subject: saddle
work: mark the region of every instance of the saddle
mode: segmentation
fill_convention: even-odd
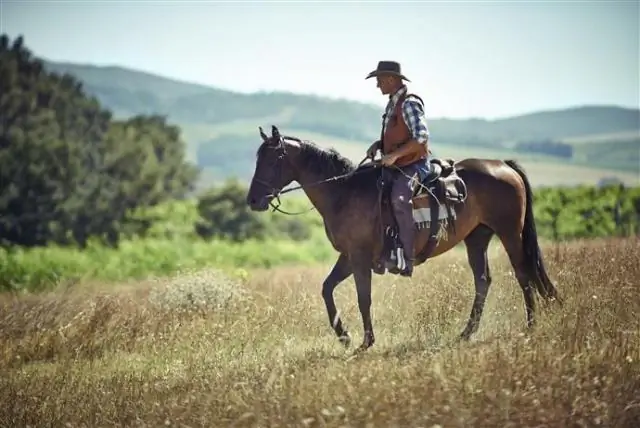
[[[462,202],[466,199],[466,186],[464,182],[456,172],[455,167],[455,160],[451,159],[432,158],[427,163],[428,169],[420,168],[421,172],[418,183],[414,186],[413,197],[413,201],[420,197],[427,197],[427,189],[434,190],[437,192],[436,198],[455,204]]]
[[[412,196],[414,222],[418,230],[429,229],[429,237],[426,246],[422,249],[416,249],[416,260],[424,261],[432,254],[437,245],[442,227],[446,228],[446,224],[450,224],[455,234],[455,206],[466,201],[467,193],[466,184],[457,173],[454,159],[431,158],[419,172],[412,182],[413,191]],[[386,266],[390,273],[398,273],[399,269],[395,265],[397,249],[401,246],[398,237],[397,224],[390,201],[390,190],[392,181],[385,173],[394,171],[383,170],[378,183],[380,209],[383,225],[383,257],[374,268],[374,273],[383,274]]]

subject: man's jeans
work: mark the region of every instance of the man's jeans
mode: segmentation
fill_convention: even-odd
[[[426,171],[419,170],[427,167],[424,159],[400,168],[403,173],[397,170],[392,170],[394,176],[394,180],[392,185],[390,199],[398,225],[399,238],[404,249],[404,253],[406,261],[412,261],[415,259],[414,250],[415,227],[412,210],[412,205],[411,201],[413,193],[411,183],[413,178],[420,180],[424,175]]]

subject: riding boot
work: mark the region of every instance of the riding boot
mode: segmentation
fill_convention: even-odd
[[[404,258],[404,268],[401,269],[400,274],[401,276],[412,277],[413,265],[415,258],[414,252],[415,226],[411,206],[410,204],[403,204],[403,206],[396,210],[396,217],[398,225],[399,238],[403,248]]]

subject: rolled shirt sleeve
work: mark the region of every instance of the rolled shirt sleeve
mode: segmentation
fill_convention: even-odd
[[[421,144],[427,144],[429,137],[429,131],[423,107],[421,103],[416,99],[409,97],[404,100],[402,107],[402,113],[404,120],[408,127],[414,139]]]

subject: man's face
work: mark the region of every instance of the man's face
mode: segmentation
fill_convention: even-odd
[[[380,90],[383,95],[387,95],[392,93],[395,86],[395,80],[394,76],[388,75],[380,75],[376,77],[377,82],[377,86]]]

